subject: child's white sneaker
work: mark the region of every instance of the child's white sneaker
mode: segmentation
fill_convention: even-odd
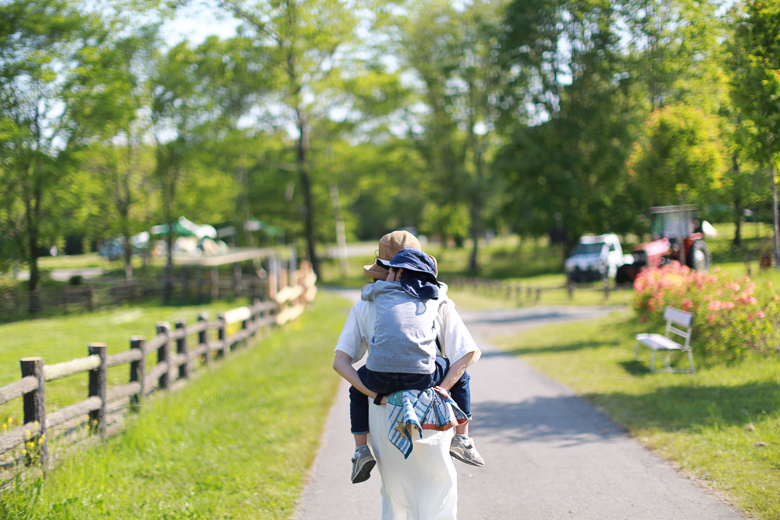
[[[352,457],[352,471],[351,480],[353,484],[366,481],[370,476],[371,471],[375,465],[376,461],[372,454],[368,445],[362,445],[357,447]]]
[[[476,449],[472,438],[459,434],[455,434],[451,442],[450,453],[453,457],[465,463],[479,467],[484,466],[485,462]]]

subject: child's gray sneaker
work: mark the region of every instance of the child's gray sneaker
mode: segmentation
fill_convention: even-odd
[[[352,457],[352,473],[351,480],[353,484],[364,482],[370,477],[370,473],[376,463],[376,461],[372,454],[368,445],[362,445],[357,447]]]
[[[471,438],[460,434],[456,434],[451,441],[450,454],[455,458],[465,463],[472,465],[481,467],[485,464],[484,460],[477,451]]]

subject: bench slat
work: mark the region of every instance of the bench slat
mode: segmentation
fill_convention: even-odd
[[[670,307],[667,307],[664,312],[664,319],[671,322],[685,327],[689,327],[691,323],[692,319],[692,314],[681,310]]]
[[[659,334],[641,334],[636,336],[636,340],[648,347],[657,350],[682,350],[684,346]]]

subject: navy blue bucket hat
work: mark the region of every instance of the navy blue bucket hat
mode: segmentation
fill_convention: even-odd
[[[401,250],[392,260],[388,261],[377,259],[377,263],[383,267],[388,268],[392,267],[404,269],[401,275],[401,286],[408,293],[414,297],[421,299],[438,299],[438,291],[439,283],[435,277],[436,269],[433,258],[419,249],[407,248]]]

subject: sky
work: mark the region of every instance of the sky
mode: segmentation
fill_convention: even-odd
[[[214,2],[207,1],[205,2],[196,2],[197,5],[191,5],[178,9],[175,18],[164,25],[163,34],[167,43],[172,46],[177,44],[186,39],[196,45],[202,43],[208,36],[215,35],[225,39],[234,36],[238,21],[225,16],[220,19],[217,8],[208,5]]]

